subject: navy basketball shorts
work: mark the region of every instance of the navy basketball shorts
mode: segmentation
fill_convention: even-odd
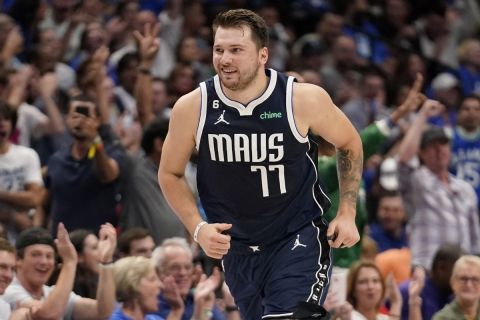
[[[225,280],[231,291],[237,305],[244,320],[272,319],[291,318],[297,310],[299,304],[321,306],[327,294],[331,269],[331,263],[330,248],[326,239],[327,224],[323,219],[319,220],[306,225],[297,232],[277,243],[265,248],[258,246],[240,247],[233,244],[229,252],[224,258],[222,262],[225,273]],[[307,318],[316,318],[308,316]]]

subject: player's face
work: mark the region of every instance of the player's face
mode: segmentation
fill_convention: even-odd
[[[354,295],[356,300],[356,304],[355,309],[359,306],[366,309],[374,309],[378,307],[381,301],[383,288],[382,280],[379,274],[376,269],[369,267],[364,267],[359,270],[358,276],[355,283]]]
[[[253,84],[259,72],[263,72],[264,66],[267,62],[268,54],[267,48],[258,49],[252,37],[250,28],[244,26],[236,28],[225,28],[219,27],[216,32],[213,49],[213,65],[224,87],[230,90],[235,91],[242,90]]]

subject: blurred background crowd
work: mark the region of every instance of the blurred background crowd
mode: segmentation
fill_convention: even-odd
[[[194,319],[241,319],[222,277],[218,262],[207,258],[197,247],[163,197],[157,181],[157,172],[172,106],[178,98],[214,74],[211,64],[212,20],[219,11],[236,8],[251,8],[264,18],[270,31],[268,67],[296,76],[297,80],[322,86],[359,131],[364,145],[365,165],[356,221],[363,239],[353,248],[334,250],[331,289],[324,306],[340,319],[479,319],[480,296],[480,225],[479,221],[480,187],[480,3],[476,0],[300,0],[285,1],[245,0],[0,0],[0,223],[0,286],[0,319],[25,319],[29,318]],[[334,152],[327,143],[322,143],[318,163],[319,174],[333,205],[324,216],[331,221],[339,204]],[[186,176],[195,194],[196,158],[191,158]]]

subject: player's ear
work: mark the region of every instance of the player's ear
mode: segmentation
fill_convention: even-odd
[[[262,47],[264,48],[260,49],[260,59],[262,63],[266,64],[266,63],[268,59],[268,48],[266,47]]]

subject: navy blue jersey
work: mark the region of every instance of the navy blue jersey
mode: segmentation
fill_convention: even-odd
[[[245,106],[238,102],[228,99],[222,91],[218,75],[200,84],[201,92],[201,110],[196,139],[199,160],[197,176],[198,189],[201,202],[210,223],[232,223],[233,227],[230,231],[233,241],[248,245],[267,245],[293,233],[322,214],[328,200],[319,186],[316,167],[317,148],[313,140],[300,134],[296,128],[292,106],[292,91],[294,78],[284,76],[271,69],[265,70],[269,78],[268,87],[262,95]]]

